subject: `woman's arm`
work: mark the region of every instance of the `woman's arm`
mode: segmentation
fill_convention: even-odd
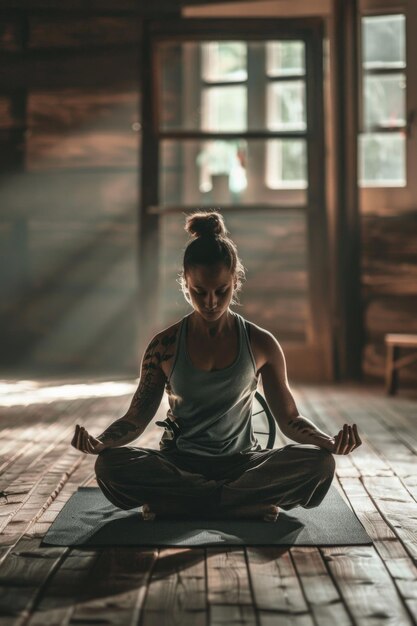
[[[77,425],[71,445],[76,448],[86,453],[97,454],[106,448],[122,446],[135,440],[141,435],[155,415],[159,407],[163,395],[166,378],[160,366],[161,361],[170,358],[170,344],[163,338],[157,335],[149,344],[143,356],[139,383],[126,414],[111,424],[97,437],[91,436],[84,428]]]
[[[262,349],[266,362],[260,369],[265,397],[270,408],[283,434],[296,442],[303,444],[313,444],[326,449],[335,454],[347,454],[355,448],[362,444],[355,423],[352,427],[345,423],[343,428],[334,438],[321,430],[307,418],[300,415],[288,384],[285,359],[281,346],[271,333],[265,330],[261,337]]]
[[[133,441],[141,435],[155,415],[159,407],[164,391],[166,377],[159,365],[160,348],[159,339],[155,338],[151,341],[146,350],[142,361],[140,381],[129,408],[125,415],[111,424],[97,439],[109,447],[115,447],[122,446]]]

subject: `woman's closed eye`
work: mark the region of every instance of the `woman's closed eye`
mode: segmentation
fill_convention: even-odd
[[[218,291],[215,293],[218,295],[225,295],[227,293],[228,289],[224,289],[226,290]],[[204,292],[195,291],[196,295],[206,296],[205,295],[207,294]]]

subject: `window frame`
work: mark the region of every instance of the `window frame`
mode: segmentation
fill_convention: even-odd
[[[413,172],[417,172],[417,130],[416,117],[411,125],[410,116],[413,110],[417,112],[417,73],[413,75],[411,59],[416,58],[417,52],[417,41],[412,37],[417,27],[417,5],[400,0],[362,0],[360,4],[360,30],[362,30],[362,18],[381,15],[404,14],[405,18],[406,58],[406,66],[404,70],[406,82],[405,115],[406,122],[405,155],[405,166],[406,184],[402,186],[383,185],[375,186],[359,185],[359,169],[358,173],[358,190],[362,214],[388,214],[400,211],[407,211],[415,209],[417,193],[417,180]],[[362,128],[363,112],[363,84],[365,73],[363,69],[362,48],[362,40],[361,35],[359,39],[358,70],[359,81],[358,90],[360,119]],[[358,135],[358,165],[359,163],[359,139]]]

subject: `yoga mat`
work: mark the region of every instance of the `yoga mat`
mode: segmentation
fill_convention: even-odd
[[[356,516],[347,505],[335,487],[331,486],[319,507],[305,509],[299,506],[287,511],[280,509],[278,520],[274,522],[247,520],[166,520],[142,521],[138,508],[126,511],[114,507],[104,496],[98,488],[79,488],[64,506],[43,539],[42,545],[77,546],[131,545],[144,546],[179,546],[248,545],[369,545],[372,541]]]

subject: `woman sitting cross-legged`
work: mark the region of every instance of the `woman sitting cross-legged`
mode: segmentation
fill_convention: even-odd
[[[333,437],[321,431],[308,419],[300,415],[288,384],[284,354],[277,339],[268,331],[249,321],[230,309],[245,277],[242,263],[238,256],[236,246],[229,236],[220,213],[216,211],[200,211],[187,216],[185,229],[193,236],[185,250],[181,279],[183,292],[193,311],[153,337],[143,355],[139,385],[126,414],[114,422],[98,437],[91,436],[80,424],[76,426],[71,445],[83,452],[98,455],[95,467],[98,485],[110,502],[124,510],[142,506],[143,518],[149,520],[159,517],[240,518],[259,518],[269,521],[277,520],[279,507],[288,510],[300,505],[305,508],[318,507],[331,485],[335,467],[334,454],[348,454],[362,443],[356,426],[347,424]],[[252,430],[252,406],[260,375],[265,398],[282,432],[296,443],[270,450],[262,449]],[[169,408],[158,450],[126,445],[137,439],[157,413],[165,389],[168,395]]]

